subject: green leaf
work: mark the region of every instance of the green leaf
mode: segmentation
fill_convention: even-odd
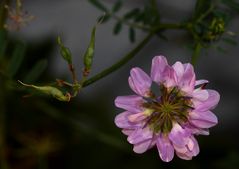
[[[217,46],[216,49],[220,52],[224,54],[226,54],[228,51],[223,48],[219,46]]]
[[[223,4],[224,4],[230,8],[239,12],[239,3],[234,0],[221,0]]]
[[[140,11],[140,9],[136,8],[128,12],[124,15],[124,19],[130,19],[136,16],[137,16]]]
[[[13,52],[13,55],[10,61],[8,68],[8,73],[10,77],[14,77],[18,71],[23,61],[25,56],[26,46],[26,45],[22,43],[18,43],[15,48]]]
[[[209,9],[211,4],[211,0],[197,0],[195,7],[194,14],[193,13],[193,18],[196,19],[198,18]]]
[[[95,38],[96,30],[96,26],[94,26],[92,30],[91,35],[90,43],[88,47],[84,56],[84,61],[85,71],[90,71],[93,61],[95,46]]]
[[[109,14],[105,14],[101,16],[97,19],[99,23],[106,23],[111,17],[111,15]]]
[[[68,62],[68,64],[72,64],[72,55],[70,50],[68,49],[70,48],[65,47],[61,40],[62,39],[58,36],[57,40],[59,47],[60,45],[60,50],[61,56],[62,56],[64,60]]]
[[[122,5],[122,1],[120,0],[118,0],[113,7],[112,12],[115,13],[117,12],[121,9]]]
[[[129,30],[129,38],[132,43],[135,42],[135,32],[134,28],[130,27]]]
[[[89,0],[90,3],[99,9],[104,12],[108,12],[108,10],[102,3],[97,0]]]
[[[222,40],[226,43],[231,44],[229,45],[237,46],[238,43],[236,43],[238,42],[230,38],[223,38]]]
[[[118,21],[114,27],[113,32],[115,35],[119,34],[122,29],[122,24],[119,20],[119,23]]]
[[[24,79],[24,82],[31,83],[35,82],[41,75],[44,71],[46,69],[47,65],[48,64],[46,59],[41,59],[43,60],[40,60],[37,62],[26,76]]]

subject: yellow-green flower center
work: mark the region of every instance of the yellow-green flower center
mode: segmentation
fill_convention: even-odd
[[[161,96],[157,98],[157,97],[153,96],[149,99],[147,99],[147,102],[143,105],[146,109],[150,109],[151,111],[152,112],[147,114],[148,118],[146,122],[146,125],[155,133],[164,132],[162,133],[167,133],[171,131],[173,124],[173,122],[181,123],[185,123],[187,120],[188,112],[192,109],[191,104],[192,106],[191,97],[184,96],[182,92],[176,87],[170,88],[169,89],[163,86],[160,86]]]

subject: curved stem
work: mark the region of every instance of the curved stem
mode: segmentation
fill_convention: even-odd
[[[191,61],[192,65],[196,66],[194,65],[196,64],[199,54],[200,56],[201,46],[200,41],[199,43],[198,41],[195,45],[194,51],[192,57]]]
[[[149,33],[134,49],[127,54],[120,60],[108,68],[107,68],[101,72],[97,74],[91,78],[87,80],[83,83],[83,87],[85,87],[101,79],[106,76],[115,71],[121,67],[125,64],[137,54],[149,41],[152,37],[153,37],[154,33]]]

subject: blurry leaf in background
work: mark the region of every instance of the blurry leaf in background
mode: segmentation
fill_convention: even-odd
[[[211,0],[197,0],[197,3],[196,3],[194,12],[193,17],[195,19],[199,18],[203,14],[210,8],[211,4]]]
[[[129,30],[129,38],[132,43],[135,42],[135,33],[136,35],[134,28],[130,27]]]
[[[115,35],[119,34],[122,29],[122,24],[120,20],[119,23],[118,21],[114,27],[113,32]]]
[[[112,12],[116,13],[117,12],[121,9],[122,5],[122,1],[120,0],[118,0],[114,5],[112,9]]]
[[[238,44],[237,41],[234,40],[230,38],[225,38],[221,39],[224,40],[222,41],[230,45],[236,46]]]
[[[20,67],[23,62],[25,56],[26,46],[24,43],[19,43],[21,42],[17,43],[15,49],[14,47],[13,55],[9,63],[8,68],[8,72],[7,72],[10,77],[13,78],[16,74],[18,71]]]
[[[136,8],[126,13],[123,18],[129,20],[127,19],[131,19],[136,16],[140,13],[140,9]]]
[[[235,0],[221,0],[221,2],[230,8],[236,10],[238,13],[239,11],[239,2],[238,2]]]
[[[46,68],[48,63],[46,59],[41,59],[43,60],[40,60],[36,63],[25,77],[24,80],[24,82],[28,83],[32,83],[36,81],[42,74]]]
[[[90,3],[102,11],[107,13],[108,11],[108,9],[98,0],[89,0]]]

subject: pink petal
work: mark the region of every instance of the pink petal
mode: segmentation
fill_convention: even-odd
[[[167,137],[161,136],[159,137],[158,137],[156,145],[157,145],[157,147],[159,154],[160,157],[163,161],[168,162],[172,160],[174,156],[174,149],[170,141]]]
[[[163,82],[166,87],[172,87],[177,85],[176,81],[176,77],[175,72],[173,68],[169,66],[166,66],[162,74]]]
[[[184,64],[184,73],[182,77],[179,82],[179,85],[181,89],[182,90],[187,93],[189,93],[193,91],[195,84],[195,75],[194,70],[192,65],[188,63],[189,64]]]
[[[124,109],[129,111],[133,113],[143,112],[143,108],[141,106],[143,102],[144,102],[142,97],[135,95],[130,95],[128,96],[119,96],[115,99],[115,103],[116,107]]]
[[[166,66],[168,65],[167,60],[164,56],[155,56],[152,61],[151,73],[151,77],[153,81],[157,83],[161,83],[164,79],[162,76],[162,74]]]
[[[131,69],[130,74],[129,80],[129,84],[132,90],[139,95],[146,97],[148,97],[149,93],[150,93],[150,89],[152,82],[151,78],[141,69],[136,67],[136,68]]]
[[[182,63],[181,62],[177,62],[172,66],[175,71],[175,72],[177,76],[177,82],[179,79],[180,81],[184,73],[184,67]]]
[[[201,79],[203,80],[196,80],[195,85],[196,86],[209,83],[209,81],[207,80]]]
[[[128,120],[128,116],[132,113],[126,111],[126,112],[121,113],[116,116],[115,118],[115,122],[116,126],[120,128],[135,129],[142,125],[143,124],[137,123],[133,123]]]
[[[197,127],[202,128],[209,128],[216,125],[218,122],[217,117],[210,111],[207,111],[203,112],[190,112],[189,114],[190,118],[190,122]]]
[[[188,156],[187,154],[183,154],[183,153],[176,152],[177,156],[182,159],[185,160],[191,160],[192,158],[192,156]]]
[[[124,129],[123,128],[122,133],[128,136],[129,135],[133,133],[134,129]]]
[[[134,131],[131,135],[129,135],[127,139],[129,143],[134,144],[138,144],[145,141],[150,139],[150,141],[153,137],[153,134],[151,130],[148,128],[138,128],[138,129]]]
[[[199,88],[200,89],[196,89],[194,90],[192,96],[193,94],[193,99],[199,100],[200,101],[204,101],[208,99],[209,95],[208,91],[207,90],[203,90]]]
[[[190,133],[186,130],[181,127],[178,123],[175,123],[173,126],[173,127],[170,133],[169,134],[169,139],[173,142],[171,143],[175,144],[179,146],[183,146],[186,145],[188,140],[187,139],[190,135],[192,133]]]
[[[210,110],[214,108],[218,103],[220,99],[220,96],[218,92],[214,90],[207,90],[209,95],[208,99],[202,102],[199,102],[195,104],[195,107],[197,110],[204,111]]]
[[[129,115],[128,118],[130,122],[139,122],[145,119],[146,118],[148,117],[146,116],[145,115],[142,111],[142,113],[138,113]]]
[[[151,144],[151,140],[146,140],[142,142],[134,145],[133,151],[136,153],[141,154],[148,150],[149,149]]]

